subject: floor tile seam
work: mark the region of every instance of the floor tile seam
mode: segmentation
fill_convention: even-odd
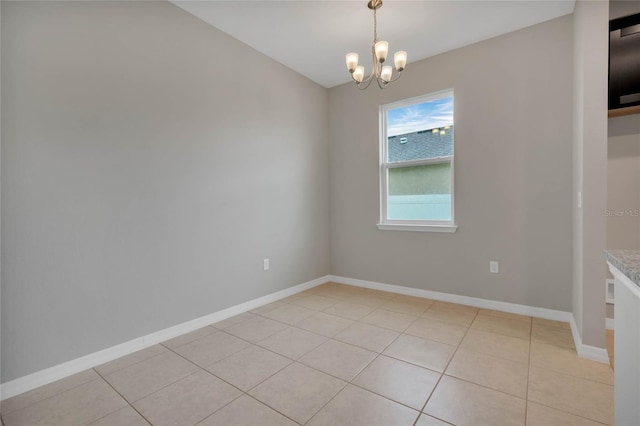
[[[347,319],[353,321],[360,321],[364,316],[368,315],[368,313],[357,319],[352,318],[354,317],[349,317],[345,316],[335,313],[330,313],[323,310],[324,311],[319,311],[321,312],[328,315],[332,315],[343,319]]]
[[[199,369],[179,379],[172,382],[153,392],[135,400],[131,402],[134,403],[153,394],[186,378],[203,371],[212,376],[224,382],[243,393],[246,392],[231,383],[217,376],[206,368],[199,365],[187,358],[178,353],[172,351],[177,355],[198,368]],[[234,352],[234,354],[240,352],[242,349],[241,350]],[[213,363],[209,365],[216,364]]]
[[[394,330],[389,330],[398,334],[392,341],[382,348],[379,352],[375,351],[373,351],[370,349],[364,348],[362,347],[349,342],[343,342],[360,348],[368,350],[372,352],[376,352],[381,355],[382,355],[384,351],[388,348],[394,343],[395,343],[398,338],[404,334],[403,332],[398,332]],[[366,325],[373,326],[372,324],[368,324],[357,320],[354,322],[359,322],[362,324]],[[384,327],[380,327],[378,328],[382,328]],[[384,330],[388,330],[390,329],[386,329]],[[333,340],[337,340],[339,339],[335,339]]]
[[[479,312],[479,316],[484,317],[488,317],[502,319],[506,319],[515,321],[519,321],[523,322],[528,321],[531,327],[533,322],[533,317],[529,316],[525,316],[525,318],[516,318],[510,317],[491,314],[484,312],[483,314],[482,309]],[[506,313],[510,313],[508,312],[503,312]],[[499,311],[497,312],[501,312],[503,311]],[[513,315],[517,315],[519,314],[515,314]],[[532,331],[531,329],[529,330]]]
[[[243,391],[240,395],[234,398],[230,401],[218,408],[211,413],[207,415],[203,418],[194,423],[193,426],[197,426],[216,413],[234,402],[240,398],[245,395],[248,395],[244,392]],[[151,422],[150,425],[154,426]]]
[[[245,393],[246,396],[263,405],[283,416],[296,424],[300,425],[302,424],[298,422],[280,411],[266,403],[260,400],[247,392],[248,393]],[[216,413],[212,413],[212,415],[214,414]],[[204,421],[203,419],[201,422]]]
[[[419,318],[420,316],[421,315],[408,314],[408,313],[396,311],[385,308],[384,309],[384,305],[383,305],[378,308],[377,308],[373,311],[371,313],[367,314],[367,316],[379,309],[387,312],[409,316]]]
[[[472,381],[474,380],[464,378],[449,374],[445,372],[444,375],[450,378],[452,378],[484,388],[490,390],[501,393],[501,394],[513,397],[521,400],[526,403],[527,401],[526,397],[515,395],[502,390],[497,389],[484,384],[479,383]]]
[[[321,337],[330,338],[343,331],[347,328],[353,324],[349,325],[343,329],[335,333],[331,336],[327,336],[316,332],[314,331],[303,328],[298,325],[305,319],[299,321],[294,325],[283,323],[281,324],[284,324],[291,328],[296,328],[298,329]],[[281,330],[267,337],[256,342],[260,342],[281,332],[285,330]],[[322,313],[319,310],[318,313]],[[338,318],[345,319],[341,317],[340,317]],[[309,317],[305,318],[306,319],[311,317]],[[331,314],[326,314],[329,315]],[[276,321],[278,320],[273,320]]]
[[[436,310],[453,310],[459,312],[464,312],[471,313],[469,308],[475,309],[474,315],[478,314],[481,308],[475,306],[467,305],[463,305],[458,303],[448,302],[440,300],[436,300],[427,310],[433,309]],[[465,308],[461,308],[453,306],[446,305],[442,305],[442,303],[446,304],[455,305],[459,305]],[[436,303],[441,303],[439,305]]]
[[[189,343],[179,346],[175,348],[164,347],[169,351],[177,355],[200,368],[204,369],[210,365],[212,365],[217,362],[230,357],[247,348],[247,347],[242,348],[237,350],[230,354],[225,356],[222,358],[204,366],[200,365],[178,352],[176,350],[191,343]],[[244,342],[251,345],[256,346],[256,344],[229,333],[224,332],[223,330],[219,330],[219,331]],[[200,338],[196,340],[201,340]],[[206,338],[207,336],[202,337]],[[192,343],[196,341],[195,341],[191,342]]]
[[[442,371],[438,371],[420,364],[415,363],[407,360],[406,359],[402,359],[395,356],[387,353],[381,352],[380,354],[393,359],[399,361],[418,367],[434,372],[438,374],[444,374],[444,370]],[[436,342],[434,343],[439,343],[440,345],[440,342]],[[448,345],[451,346],[453,345]],[[453,359],[453,354],[452,357]],[[448,363],[447,366],[448,368]]]
[[[270,334],[269,334],[265,337],[255,342],[249,340],[241,336],[236,335],[229,332],[225,330],[220,330],[220,332],[222,332],[228,335],[229,336],[239,339],[247,343],[254,345],[258,342],[275,335],[285,330],[286,329],[282,329]],[[277,322],[290,328],[294,327],[292,325],[275,320],[265,317],[264,318],[272,321]]]
[[[280,332],[280,331],[266,337],[266,338],[261,340],[257,342],[252,342],[243,338],[229,333],[224,333],[230,336],[238,339],[250,345],[232,353],[209,364],[204,367],[199,367],[205,369],[206,369],[215,364],[231,357],[238,354],[238,353],[250,348],[252,346],[254,346],[272,353],[281,357],[283,357],[291,361],[296,361],[296,360],[287,356],[274,351],[268,348],[258,345],[259,342],[265,339],[271,337]],[[293,328],[292,326],[289,327]],[[224,332],[223,330],[220,331]]]
[[[556,407],[551,406],[542,402],[530,399],[527,393],[527,407],[530,401],[531,402],[550,408],[575,416],[579,417],[596,422],[600,424],[608,425],[606,423],[602,423],[601,421],[584,416],[580,414],[573,413]],[[542,370],[549,371],[566,376],[569,376],[566,374],[560,373],[552,370],[544,369]],[[608,385],[598,382],[594,383],[600,384],[612,387],[611,392],[613,392],[613,385]],[[530,381],[528,377],[527,389],[529,387],[529,383]],[[581,379],[582,378],[576,377],[575,378]],[[539,366],[535,368],[540,368]],[[587,380],[586,378],[582,380]],[[569,377],[575,377],[571,376]]]
[[[554,370],[546,367],[542,367],[538,365],[534,365],[530,364],[529,369],[529,374],[532,367],[535,368],[561,375],[594,383],[606,386],[613,388],[615,384],[611,384],[592,379],[587,378],[567,373],[563,371]]]
[[[374,310],[377,309],[367,305],[366,305],[359,303],[353,302],[346,300],[338,300],[338,302],[331,307],[326,308],[321,311],[319,312],[321,312],[336,316],[343,318],[352,319],[335,314],[330,314],[325,311],[333,307],[339,303],[348,303],[354,305],[355,305],[366,308],[370,308]],[[369,314],[370,312],[366,313],[368,314],[363,315],[360,319]]]
[[[349,383],[344,381],[343,380],[344,384],[338,391],[335,395],[334,395],[324,404],[316,411],[313,414],[308,420],[303,423],[303,425],[305,425],[309,424],[316,415],[320,412],[332,401],[348,387]]]
[[[567,351],[571,351],[572,353],[573,354],[577,356],[577,351],[575,347],[569,348],[538,340],[533,340],[532,338],[531,343],[537,343],[535,344],[550,346],[554,348],[558,348]]]
[[[294,359],[294,361],[298,361],[303,357],[307,355],[313,351],[326,343],[331,340],[335,342],[336,343],[340,343],[351,346],[352,347],[370,352],[375,355],[374,359],[378,357],[378,355],[382,355],[382,352],[377,352],[370,349],[364,348],[361,346],[356,345],[352,343],[347,342],[329,337],[329,338],[314,348],[310,351],[301,356],[297,359]]]
[[[269,320],[273,321],[292,327],[306,319],[316,314],[317,313],[322,312],[324,311],[318,311],[311,309],[307,308],[302,308],[304,309],[311,310],[315,312],[298,320],[293,323],[289,323],[282,321],[283,320],[272,318],[265,315],[272,311],[270,311],[263,314],[254,314]],[[295,306],[301,308],[300,306],[294,305]],[[225,330],[220,330],[223,331]]]
[[[538,401],[532,400],[527,400],[527,405],[529,405],[529,403],[534,403],[545,407],[554,410],[562,412],[562,413],[588,420],[605,426],[613,426],[595,419],[590,418],[580,414],[576,414],[559,408],[555,407],[549,405]]]
[[[471,328],[471,323],[468,325],[462,325],[461,323],[457,323],[457,322],[443,320],[425,316],[420,316],[419,319],[422,319],[432,321],[438,321],[438,322],[456,326],[468,329]]]
[[[427,311],[425,310],[417,314],[415,314],[411,313],[411,314],[404,312],[400,311],[400,309],[394,310],[395,309],[385,308],[384,305],[378,309],[383,309],[390,312],[404,314],[404,315],[417,316],[419,319],[423,313]]]
[[[469,329],[471,327],[471,323],[467,326],[452,322],[441,319],[436,318],[426,317],[421,315],[417,318],[431,321],[435,321],[439,323],[442,323],[450,325],[454,325],[458,327]]]
[[[531,342],[531,336],[530,334],[528,338],[525,338],[517,336],[511,334],[501,333],[500,332],[484,330],[480,328],[474,327],[473,326],[473,322],[469,327],[469,329],[473,329],[479,331],[489,332],[491,333],[509,337],[517,338],[521,340],[525,340]],[[475,318],[474,321],[475,323]]]
[[[468,379],[465,379],[445,373],[441,373],[445,376],[465,382],[474,385],[478,386],[485,389],[500,393],[503,395],[509,396],[518,399],[526,404],[528,400],[524,398],[501,390],[490,387],[489,386],[474,382]]]
[[[463,348],[461,347],[462,341],[458,346],[458,348],[462,350],[462,352],[470,352],[474,354],[478,354],[504,361],[508,361],[522,366],[529,366],[529,362],[527,361],[517,361],[512,359],[499,356],[467,348]],[[458,352],[457,350],[456,353]]]
[[[405,331],[405,332],[401,333],[401,335],[405,335],[419,338],[433,342],[444,344],[450,346],[456,346],[456,347],[460,345],[461,341],[457,343],[453,343],[447,342],[440,340],[436,340],[435,338],[431,337],[424,337],[424,336]]]
[[[445,420],[432,414],[424,413],[426,412],[421,411],[421,416],[424,415],[426,415],[434,418],[448,425],[455,426],[456,426],[455,424]],[[417,424],[417,419],[416,422]],[[413,425],[415,426],[415,424]]]
[[[392,398],[388,396],[383,395],[371,389],[369,389],[359,384],[351,382],[348,383],[353,386],[363,390],[371,393],[375,395],[383,398],[394,403],[410,409],[417,412],[419,414],[423,413],[422,412],[421,410],[410,406],[405,403],[395,400]],[[429,395],[435,390],[435,387]],[[354,379],[355,381],[355,376]]]
[[[291,326],[299,329],[305,331],[316,334],[320,336],[329,338],[330,339],[352,325],[353,324],[349,324],[348,326],[336,332],[331,335],[326,335],[318,333],[312,330],[306,329],[302,327],[299,325]],[[339,317],[337,318],[344,319],[346,318]],[[350,320],[350,321],[355,322],[354,320]],[[326,314],[329,315],[331,314]]]
[[[446,365],[443,369],[438,380],[431,393],[425,402],[421,410],[421,412],[426,414],[425,410],[428,403],[432,397],[435,393],[446,372],[459,349],[462,342],[469,332],[470,326],[466,331],[450,358]],[[474,321],[478,314],[479,310],[475,314],[473,321]]]
[[[105,374],[101,373],[97,370],[100,366],[93,367],[94,372],[100,376],[104,378],[104,376],[109,376],[115,373],[123,370],[130,367],[141,363],[165,354],[172,350],[164,345],[162,341],[156,345],[160,345],[163,349],[166,349],[159,353],[143,359],[127,365],[123,367],[117,369]],[[115,359],[109,362],[116,361],[127,356],[126,354],[125,356]],[[155,345],[153,345],[148,347],[140,350],[147,349]],[[140,351],[132,352],[131,355],[136,353]]]
[[[310,314],[291,323],[288,323],[282,320],[274,318],[269,317],[265,315],[263,315],[264,318],[283,324],[290,326],[294,326],[298,323],[314,315],[316,315],[314,314],[321,311],[315,311],[311,310],[315,313],[311,314]],[[300,306],[295,305],[296,307],[301,308]],[[302,309],[305,309],[312,310],[307,308],[302,308]]]
[[[444,372],[438,374],[440,374],[440,376],[436,382],[432,391],[424,403],[420,411],[420,412],[425,414],[430,415],[425,411],[429,401],[430,401],[437,389],[444,376]]]
[[[160,345],[168,349],[172,349],[165,344],[171,340],[176,339],[185,335],[199,330],[207,327],[212,329],[213,331],[203,336],[198,337],[180,344],[180,345],[174,347],[177,348],[189,344],[201,339],[209,336],[217,332],[222,331],[222,329],[217,328],[213,326],[214,322],[213,324],[209,324],[202,327],[191,332],[184,333],[175,337],[158,343]]]
[[[247,395],[253,390],[286,368],[297,362],[297,361],[281,355],[277,354],[285,358],[289,362],[285,365],[264,379],[247,390],[245,391],[237,387],[227,380],[217,375],[213,372],[207,369],[221,361],[216,362],[205,368],[206,371],[223,381],[240,390]]]
[[[525,401],[526,399],[525,408],[525,424],[526,424],[529,407],[529,391],[530,377],[532,358],[532,341],[531,339],[533,331],[533,318],[530,323],[530,337],[528,355],[526,383],[525,394]]]
[[[563,327],[554,325],[537,323],[532,320],[532,325],[536,325],[537,327],[548,328],[563,330],[568,332],[571,333],[571,329],[570,326],[566,327]],[[532,317],[533,320],[533,318],[544,319],[542,318],[536,317]],[[566,323],[564,324],[568,324],[570,323]]]
[[[337,299],[336,301],[335,299],[334,303],[329,306],[326,307],[321,309],[309,307],[309,306],[300,305],[293,303],[291,304],[297,307],[303,308],[315,311],[316,312],[322,312],[324,308],[325,309],[328,309],[338,303]]]
[[[575,345],[571,346],[572,347],[563,346],[556,344],[550,343],[548,342],[532,336],[531,341],[532,342],[538,343],[540,344],[544,344],[558,348],[566,349],[576,351]]]
[[[370,323],[363,321],[363,320],[366,316],[355,322],[360,322],[360,323],[385,329],[386,330],[394,331],[394,332],[402,334],[410,327],[416,322],[419,317],[417,317],[407,326],[402,330],[393,329],[388,327],[383,326],[378,324]]]
[[[296,361],[319,347],[331,339],[325,336],[319,335],[317,335],[325,339],[324,341],[313,347],[296,358],[292,358],[286,355],[277,352],[266,347],[260,345],[259,343],[269,338],[269,337],[266,338],[260,341],[255,343],[254,345],[266,350],[268,350],[279,355],[291,360]],[[305,331],[307,330],[300,329],[300,330]]]
[[[130,407],[148,423],[153,426],[153,423],[142,414],[133,404],[133,402],[131,402],[108,381],[103,375],[96,371],[96,372],[105,383],[125,401],[128,406]],[[108,415],[109,415],[117,411],[117,410],[107,414]],[[96,419],[94,423],[99,420],[101,419]],[[121,409],[125,407],[122,407],[118,409]],[[106,417],[106,414],[105,416],[102,417]]]
[[[294,363],[297,363],[305,367],[315,370],[315,371],[339,380],[348,384],[351,384],[353,380],[373,362],[381,354],[376,354],[379,355],[375,357],[370,361],[356,373],[354,377],[348,380],[325,371],[321,370],[315,366],[309,365],[299,360],[295,360]]]
[[[76,385],[72,387],[56,393],[47,397],[33,402],[23,407],[9,411],[3,411],[0,414],[0,418],[3,418],[8,415],[12,413],[20,411],[33,406],[39,403],[43,402],[52,398],[63,394],[67,392],[94,381],[102,379],[101,377],[94,368],[92,368],[83,371],[94,370],[94,373],[98,374],[98,377],[96,377]],[[77,373],[77,374],[82,373],[82,371]],[[17,397],[21,395],[21,394],[15,396]],[[47,386],[46,384],[42,387]],[[67,379],[64,378],[60,380]],[[24,393],[25,395],[28,391]],[[40,389],[36,388],[34,389]],[[4,401],[1,402],[4,403]]]

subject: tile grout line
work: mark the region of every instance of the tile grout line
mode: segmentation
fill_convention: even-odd
[[[94,372],[115,392],[135,411],[146,421],[151,425],[153,425],[150,420],[145,417],[131,402],[127,399],[109,382],[98,372],[94,368]],[[99,419],[96,419],[93,423],[107,416],[116,412],[124,407],[119,408],[119,409],[107,414]]]
[[[95,378],[91,379],[63,391],[59,392],[47,397],[29,404],[23,407],[7,412],[0,413],[0,420],[3,420],[5,416],[9,415],[9,414],[23,410],[50,399],[57,396],[65,393],[75,389],[88,383],[98,380],[100,377]],[[23,395],[24,394],[20,394],[15,397]],[[42,387],[47,386],[46,384]],[[79,372],[78,374],[83,373]],[[4,403],[5,401],[1,401]]]
[[[526,424],[529,406],[529,385],[530,381],[531,363],[532,342],[533,324],[533,319],[531,319],[530,328],[529,350],[528,352],[527,373],[525,393],[525,424]]]
[[[428,403],[431,399],[434,393],[435,393],[451,362],[455,356],[462,342],[468,333],[471,328],[471,326],[477,317],[479,313],[479,308],[473,319],[467,328],[463,336],[458,343],[454,352],[444,368],[438,380],[431,393],[423,405],[422,409],[419,411],[428,415],[425,411],[426,407]]]
[[[403,333],[401,331],[396,337],[379,352],[377,352],[377,356],[375,357],[349,381],[344,381],[343,379],[339,379],[345,382],[345,385],[319,409],[309,418],[305,424],[309,423],[314,417],[341,393],[351,384],[360,388],[363,389],[359,386],[352,384],[352,381],[363,371],[380,356],[381,356],[383,351],[393,344]],[[365,390],[389,400],[395,403],[397,402],[376,393],[365,389]],[[328,374],[332,377],[336,377],[328,373],[322,372],[320,373]],[[416,420],[420,417],[420,411]],[[354,346],[359,348],[359,346],[351,345]],[[355,322],[361,322],[360,320]],[[414,322],[418,319],[416,318]],[[413,324],[412,322],[409,326]],[[316,369],[313,370],[320,371]],[[364,323],[362,324],[368,324]],[[342,342],[345,343],[347,342]],[[312,368],[314,367],[309,367]]]
[[[205,367],[202,367],[168,347],[167,349],[211,375],[216,378],[239,390],[242,394],[228,403],[218,408],[218,409],[211,413],[203,419],[199,420],[196,425],[208,418],[244,395],[246,395],[252,398],[271,409],[299,424],[299,423],[279,411],[275,408],[259,400],[249,393],[252,390],[278,373],[291,365],[297,361],[283,355],[262,347],[233,335],[229,333],[224,333],[242,340],[252,345],[285,358],[291,361],[290,363],[275,372],[251,388],[247,391],[242,390],[233,384],[209,371],[207,368],[217,363],[227,359],[250,347],[248,347],[241,349]],[[224,332],[224,330],[220,330],[219,331]]]

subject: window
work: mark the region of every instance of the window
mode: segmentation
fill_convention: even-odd
[[[454,97],[452,89],[433,94],[380,106],[381,135],[380,150],[380,186],[381,200],[379,229],[455,232],[456,228],[454,220],[454,192],[453,177],[454,155],[454,122],[453,111]]]

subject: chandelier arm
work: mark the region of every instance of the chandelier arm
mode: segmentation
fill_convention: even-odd
[[[364,81],[361,83],[357,83],[357,88],[360,90],[366,90],[369,86],[371,83],[373,79],[372,78],[368,78],[368,79]],[[364,87],[363,85],[364,83]]]
[[[396,76],[388,81],[390,82],[388,83],[394,82],[398,80],[402,74],[402,72],[396,70]]]

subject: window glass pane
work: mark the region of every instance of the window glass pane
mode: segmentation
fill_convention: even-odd
[[[387,162],[394,162],[426,159],[449,156],[453,156],[453,96],[387,110]]]
[[[450,163],[393,168],[389,168],[388,174],[387,220],[438,220],[447,221],[451,220],[451,167]]]

